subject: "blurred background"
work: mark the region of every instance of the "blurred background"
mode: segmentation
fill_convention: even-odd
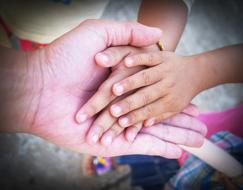
[[[15,135],[0,135],[0,189],[24,189],[28,188],[33,189],[87,189],[99,190],[104,189],[135,189],[130,186],[130,172],[128,167],[123,167],[121,170],[112,172],[103,176],[95,177],[84,177],[82,170],[82,155],[68,151],[47,142],[37,137],[23,134]],[[228,45],[243,42],[243,0],[196,0],[192,7],[185,30],[176,52],[182,55],[189,55],[198,53]],[[228,84],[216,87],[203,92],[192,101],[204,112],[213,111],[218,111],[233,107],[242,103],[243,97],[243,85]],[[119,0],[121,1],[111,0],[107,6],[102,17],[117,20],[136,20],[138,8],[140,3],[140,0]]]

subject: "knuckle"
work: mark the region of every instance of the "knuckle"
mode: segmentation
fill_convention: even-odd
[[[144,82],[145,86],[149,85],[151,82],[151,78],[149,74],[145,71],[142,71],[141,73],[142,81]]]
[[[123,106],[128,112],[131,111],[133,104],[133,99],[129,97],[123,100],[123,102],[124,106]]]
[[[154,54],[152,53],[151,52],[148,56],[148,61],[147,59],[148,64],[153,64],[154,60]]]
[[[167,87],[169,89],[173,88],[174,86],[175,88],[176,82],[176,81],[173,77],[169,76],[164,80],[164,84],[166,88]]]
[[[143,56],[142,55],[138,55],[134,58],[136,58],[136,62],[140,65],[141,64],[143,64]]]
[[[157,79],[161,79],[162,78],[161,71],[160,69],[153,69],[153,76]]]
[[[133,88],[133,87],[135,83],[133,79],[129,78],[124,81],[125,87],[127,90]]]
[[[148,105],[146,104],[150,103],[151,98],[150,95],[151,94],[146,93],[142,93],[141,96],[142,101],[143,105]]]

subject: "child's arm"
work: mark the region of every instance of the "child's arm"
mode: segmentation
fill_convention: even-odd
[[[200,91],[213,87],[220,84],[229,83],[242,83],[243,81],[243,44],[240,44],[236,45],[228,46],[211,51],[199,54],[191,57],[192,62],[195,62],[196,66],[197,67],[199,72],[198,73],[201,80],[199,84],[198,89]]]
[[[187,20],[187,8],[185,4],[182,0],[143,0],[139,9],[138,22],[150,26],[154,26],[160,28],[163,32],[163,36],[161,40],[165,46],[165,50],[173,51],[175,50],[177,45],[184,30],[185,25]]]

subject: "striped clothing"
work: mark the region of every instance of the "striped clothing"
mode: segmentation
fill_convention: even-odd
[[[212,189],[217,190],[226,189],[225,183],[223,183],[221,174],[216,171],[211,167],[201,160],[194,156],[190,156],[189,158],[174,177],[172,177],[165,187],[166,190],[171,190],[171,189],[175,190],[202,189],[208,189],[206,190]],[[220,147],[231,153],[236,159],[243,163],[243,139],[236,136],[226,131],[222,131],[215,134],[211,137],[211,141]],[[243,176],[236,179],[232,179],[232,182],[238,187],[235,189],[243,189]]]

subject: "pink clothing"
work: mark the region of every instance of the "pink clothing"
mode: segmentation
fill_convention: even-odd
[[[228,131],[235,135],[240,137],[243,138],[243,104],[235,108],[229,109],[225,111],[219,112],[203,113],[198,116],[198,119],[205,123],[208,129],[208,132],[206,138],[208,138],[208,139],[214,134],[220,131]],[[190,155],[190,154],[185,151],[183,151],[182,155],[178,160],[179,164],[182,166],[187,159]]]
[[[227,110],[226,111],[209,113],[200,114],[198,118],[207,125],[208,129],[208,133],[206,137],[209,138],[214,134],[218,132],[223,130],[228,131],[239,137],[243,137],[243,104],[239,106],[238,107]]]

